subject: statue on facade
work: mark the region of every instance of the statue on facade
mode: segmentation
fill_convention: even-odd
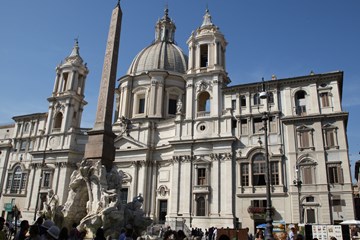
[[[126,133],[127,136],[129,136],[129,133],[131,121],[125,117],[123,115],[120,119],[121,122],[120,125],[122,128],[122,133]]]
[[[182,102],[180,98],[178,98],[177,105],[177,112],[175,113],[180,114],[182,113]]]

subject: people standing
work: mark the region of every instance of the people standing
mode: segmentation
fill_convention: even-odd
[[[14,240],[24,240],[26,239],[26,235],[29,229],[29,222],[27,220],[23,220],[20,224],[20,229],[16,234]]]
[[[296,240],[297,238],[297,233],[296,229],[294,225],[291,225],[289,226],[290,230],[288,234],[287,239],[288,240]]]
[[[0,240],[6,240],[6,235],[4,231],[2,230],[4,230],[4,226],[5,220],[3,217],[0,217]]]

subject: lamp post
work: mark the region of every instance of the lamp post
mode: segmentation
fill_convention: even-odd
[[[268,240],[273,240],[273,231],[272,206],[271,197],[270,180],[271,182],[270,173],[270,166],[268,150],[268,116],[267,107],[266,109],[263,113],[262,119],[263,123],[264,137],[265,157],[266,165],[266,220],[266,224],[265,239]],[[260,99],[266,99],[266,104],[268,104],[268,93],[265,89],[264,79],[262,79],[262,90],[259,95]]]
[[[39,203],[40,195],[41,188],[43,175],[43,169],[45,165],[46,155],[46,150],[47,148],[49,135],[47,135],[45,139],[46,139],[45,146],[43,151],[43,155],[42,162],[40,168],[41,166],[40,174],[39,183],[37,196],[35,209],[34,214],[34,219],[32,220],[36,221],[37,214],[38,210],[39,206],[38,208]],[[43,130],[41,131],[42,135],[44,135],[45,131]]]
[[[299,219],[300,223],[303,223],[303,218],[302,209],[301,198],[300,200],[301,195],[301,191],[302,181],[300,179],[300,171],[299,166],[296,166],[296,170],[297,176],[295,180],[293,182],[296,187],[297,187],[298,191],[298,196],[299,212]]]

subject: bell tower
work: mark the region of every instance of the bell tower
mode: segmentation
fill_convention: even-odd
[[[224,71],[226,70],[225,63],[225,54],[227,42],[217,26],[215,26],[212,22],[211,16],[208,9],[207,9],[205,14],[203,18],[203,22],[201,26],[195,31],[193,31],[190,37],[187,42],[189,49],[188,74],[191,74],[216,70]]]
[[[186,96],[186,119],[208,118],[221,117],[223,109],[222,87],[227,85],[230,81],[226,73],[225,54],[227,43],[223,35],[217,26],[213,24],[211,16],[207,8],[205,14],[203,17],[203,21],[200,27],[193,31],[187,42],[189,50],[189,56],[186,83],[187,81]],[[218,134],[218,129],[214,129],[213,133],[214,135]]]
[[[85,80],[89,72],[87,67],[79,53],[79,48],[78,41],[76,38],[74,46],[70,55],[64,59],[64,62],[60,63],[56,68],[56,77],[52,95],[48,98],[49,104],[48,116],[46,130],[46,134],[55,133],[65,133],[72,129],[75,129],[80,127],[82,112],[84,107],[87,103],[84,99]]]

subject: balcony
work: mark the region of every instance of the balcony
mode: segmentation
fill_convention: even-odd
[[[306,106],[304,105],[299,105],[301,106],[297,106],[296,109],[296,115],[301,116],[305,116],[306,114]]]
[[[193,193],[203,193],[207,194],[210,193],[210,186],[208,185],[197,185],[193,186]]]
[[[266,215],[266,207],[259,207],[249,206],[247,210],[250,215],[251,218],[254,219],[265,219]],[[273,213],[274,215],[275,209],[273,206],[271,209],[272,215]]]
[[[200,111],[197,113],[197,117],[209,117],[210,116],[210,112],[204,111]]]

